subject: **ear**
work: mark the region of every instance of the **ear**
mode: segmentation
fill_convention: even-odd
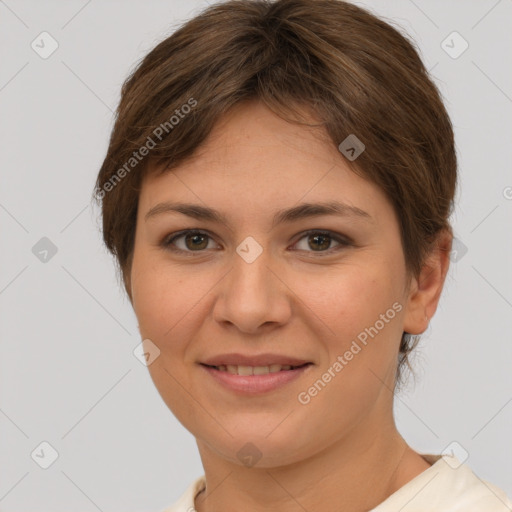
[[[404,319],[404,331],[410,334],[422,334],[427,328],[431,318],[435,314],[449,267],[453,235],[451,229],[446,229],[441,231],[434,243],[433,248],[427,257],[418,277],[411,279],[408,298],[406,304]]]

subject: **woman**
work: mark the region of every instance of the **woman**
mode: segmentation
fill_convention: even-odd
[[[452,125],[438,93],[412,44],[395,29],[359,7],[338,0],[235,0],[209,7],[152,50],[124,84],[108,152],[97,179],[96,196],[102,204],[104,242],[117,259],[125,287],[137,317],[150,374],[165,403],[196,439],[205,474],[193,482],[169,512],[237,510],[378,511],[506,511],[512,506],[502,490],[482,481],[454,456],[417,454],[398,433],[393,416],[393,393],[408,362],[408,354],[436,311],[449,265],[452,231],[449,221],[458,178]]]

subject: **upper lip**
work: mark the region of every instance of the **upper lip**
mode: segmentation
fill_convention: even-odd
[[[304,359],[300,359],[285,355],[274,354],[266,353],[252,356],[236,353],[231,353],[227,354],[221,354],[205,359],[199,363],[212,366],[228,365],[241,366],[268,366],[274,364],[297,366],[312,362]]]

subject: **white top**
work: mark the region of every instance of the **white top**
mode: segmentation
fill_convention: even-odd
[[[438,456],[432,455],[422,455],[432,466],[410,481],[369,512],[512,512],[512,502],[502,490],[477,477],[467,465],[461,464],[455,456],[449,455]],[[194,505],[194,500],[197,494],[205,488],[205,479],[204,475],[194,481],[175,504],[161,512],[196,512]]]

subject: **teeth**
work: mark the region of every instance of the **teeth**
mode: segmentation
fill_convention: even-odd
[[[253,367],[253,374],[256,375],[268,374],[269,372],[269,367],[267,366],[264,366],[260,367]]]
[[[241,375],[252,375],[253,373],[253,368],[249,366],[238,366],[238,374]]]
[[[231,374],[236,374],[245,376],[250,375],[259,375],[271,373],[275,373],[280,371],[289,370],[292,368],[290,365],[285,365],[273,364],[269,366],[255,366],[257,367],[239,365],[241,366],[231,365],[222,365],[215,367],[220,371],[226,371]]]
[[[233,365],[227,365],[227,371],[232,374],[238,374],[238,367]],[[218,368],[221,369],[221,367]]]

